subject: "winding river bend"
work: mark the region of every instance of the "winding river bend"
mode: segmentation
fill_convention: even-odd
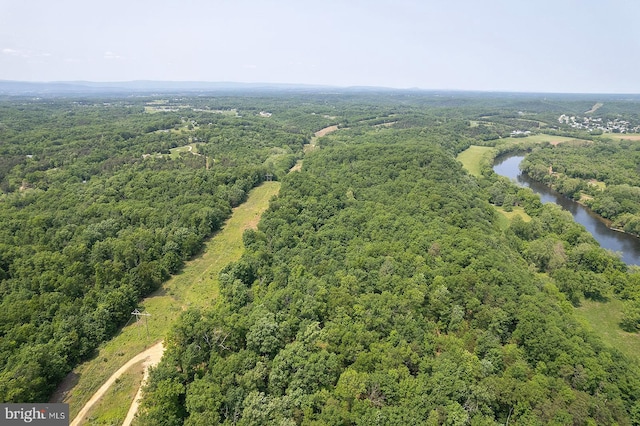
[[[598,215],[581,205],[540,183],[534,181],[519,169],[520,162],[525,158],[521,155],[512,155],[498,158],[493,168],[496,173],[515,181],[522,186],[530,188],[541,197],[542,203],[551,202],[559,205],[572,214],[575,221],[583,225],[590,232],[603,248],[611,250],[620,254],[623,261],[629,265],[640,265],[640,239],[626,234],[609,229]]]

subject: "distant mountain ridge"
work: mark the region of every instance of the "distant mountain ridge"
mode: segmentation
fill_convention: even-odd
[[[292,91],[296,92],[305,91],[332,90],[339,89],[333,86],[273,83],[208,82],[194,81],[154,81],[146,80],[119,82],[62,81],[46,82],[35,82],[0,80],[0,95],[58,95],[107,94],[171,92],[247,92]]]
[[[189,81],[167,81],[141,80],[117,82],[69,81],[36,82],[9,80],[0,80],[0,96],[35,96],[39,97],[108,95],[119,96],[165,94],[216,94],[221,95],[271,93],[371,93],[386,94],[399,93],[405,94],[428,93],[438,97],[458,97],[462,95],[473,98],[480,97],[517,97],[551,99],[556,98],[591,99],[601,101],[625,101],[636,102],[640,101],[640,94],[609,94],[575,93],[525,92],[512,92],[450,89],[394,88],[379,86],[344,86],[290,83],[261,83]]]

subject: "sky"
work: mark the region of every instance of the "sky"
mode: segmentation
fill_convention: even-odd
[[[39,81],[80,81],[113,82],[138,80],[283,83],[458,90],[585,93],[640,93],[640,1],[634,0],[199,0],[0,0],[0,80]]]

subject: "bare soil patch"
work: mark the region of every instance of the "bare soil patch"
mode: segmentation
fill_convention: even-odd
[[[598,110],[598,109],[604,105],[604,104],[599,102],[594,105],[593,106],[590,110],[585,112],[585,114],[591,114]]]
[[[640,134],[605,134],[608,136],[615,138],[627,140],[638,141],[640,140]]]
[[[338,125],[334,125],[334,126],[327,127],[322,129],[318,131],[313,135],[316,137],[320,137],[325,136],[325,135],[335,131],[338,130]]]

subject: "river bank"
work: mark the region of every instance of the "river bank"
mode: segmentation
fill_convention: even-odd
[[[521,153],[515,154],[511,153],[495,157],[493,169],[497,174],[504,176],[514,181],[521,186],[530,188],[540,196],[542,203],[551,202],[559,205],[571,213],[575,221],[583,225],[594,237],[602,247],[620,254],[622,260],[629,265],[640,265],[640,239],[626,232],[610,228],[611,223],[579,202],[572,200],[544,184],[534,180],[520,170],[519,166],[524,157]]]

